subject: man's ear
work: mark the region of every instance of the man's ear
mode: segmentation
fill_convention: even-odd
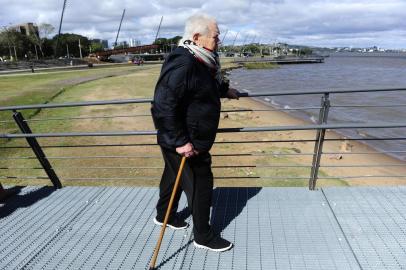
[[[197,42],[199,38],[200,34],[199,33],[195,33],[193,36],[193,42]]]

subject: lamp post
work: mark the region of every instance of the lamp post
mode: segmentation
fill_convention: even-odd
[[[59,38],[61,33],[61,29],[63,20],[64,10],[65,12],[66,2],[68,0],[64,0],[61,16],[60,22],[59,29],[56,42],[55,49],[55,56],[57,56],[57,51],[59,43]]]
[[[80,57],[82,60],[83,57],[82,56],[81,43],[79,38],[79,47]]]

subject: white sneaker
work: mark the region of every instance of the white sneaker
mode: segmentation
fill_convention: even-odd
[[[232,248],[233,246],[234,245],[230,242],[224,239],[219,236],[216,236],[206,244],[200,244],[195,241],[194,242],[194,246],[198,248],[206,249],[217,252],[221,252],[226,251]]]
[[[172,221],[167,223],[167,227],[170,227],[171,229],[178,230],[185,229],[190,225],[183,220],[179,219],[175,217]],[[158,221],[155,216],[155,219],[154,217],[153,221],[156,225],[163,226],[163,222]]]

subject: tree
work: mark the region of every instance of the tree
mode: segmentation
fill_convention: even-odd
[[[169,45],[177,45],[182,38],[181,36],[175,36],[175,37],[168,39]]]
[[[44,54],[45,57],[53,56],[54,54],[54,41],[51,39],[44,39],[43,42],[42,47]]]
[[[262,47],[262,55],[270,55],[270,51],[269,47]]]
[[[182,37],[180,36],[174,36],[176,37],[168,38],[157,38],[154,42],[153,44],[156,45],[168,45],[166,46],[175,45],[173,44],[177,45],[179,41],[180,41]]]
[[[68,56],[67,54],[67,50],[69,50],[69,57],[71,56],[78,57],[80,56],[79,47],[79,38],[81,43],[82,53],[83,55],[87,55],[89,51],[89,47],[90,43],[87,37],[86,37],[76,34],[66,33],[68,34],[61,34],[59,37],[59,44],[57,49],[56,56]],[[58,36],[59,35],[55,35],[52,40],[55,47]]]
[[[28,35],[28,38],[33,45],[34,45],[34,49],[36,53],[36,57],[38,58],[37,50],[36,47],[38,46],[39,49],[41,53],[42,57],[44,57],[44,54],[42,48],[42,42],[40,38],[38,36],[34,35],[30,35],[29,37]]]
[[[55,28],[51,24],[45,23],[41,23],[38,27],[39,37],[38,37],[34,35],[30,38],[35,45],[38,46],[42,55],[42,57],[44,57],[43,46],[44,42],[47,40],[49,35],[54,32]]]
[[[3,27],[3,31],[1,33],[0,43],[1,43],[3,48],[7,48],[11,59],[17,60],[21,57],[32,55],[33,50],[32,43],[29,38],[25,35],[19,32],[15,28],[9,27]]]
[[[10,59],[12,58],[12,54],[10,41],[8,35],[7,29],[5,26],[2,31],[0,33],[0,55],[5,56],[5,55],[9,55]]]
[[[54,32],[55,28],[55,27],[50,24],[45,23],[41,23],[38,27],[39,35],[41,39],[48,39],[50,34]]]
[[[254,54],[258,54],[260,51],[260,49],[258,45],[254,44],[249,44],[244,46],[243,47],[243,51],[246,52],[250,52]]]
[[[7,48],[10,60],[14,58],[16,55],[16,47],[17,40],[16,35],[17,37],[17,32],[16,30],[9,27],[6,27],[4,26],[0,36],[0,42],[3,48]],[[3,54],[7,54],[5,53],[3,52]]]
[[[165,38],[157,38],[153,43],[153,45],[166,45],[168,42],[169,41]]]
[[[39,27],[39,31],[40,35],[33,34],[27,35],[20,32],[14,27],[3,27],[3,31],[0,31],[0,55],[10,55],[10,58],[25,58],[25,59],[33,57],[35,54],[38,58],[38,53],[40,52],[42,57],[49,56],[53,54],[49,52],[49,48],[47,46],[45,51],[45,44],[49,45],[49,39],[47,38],[54,29],[52,25],[48,24],[41,24]]]
[[[311,49],[307,47],[301,49],[300,50],[299,54],[302,55],[311,55],[313,53],[312,49]]]
[[[90,50],[89,53],[93,53],[103,51],[104,49],[102,44],[98,42],[91,42],[90,46],[89,47]]]
[[[180,36],[174,36],[176,37],[168,38],[157,38],[154,42],[153,44],[156,45],[160,45],[160,49],[165,52],[170,51],[172,51],[173,47],[176,47],[182,37]]]

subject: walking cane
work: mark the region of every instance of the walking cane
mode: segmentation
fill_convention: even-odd
[[[182,173],[186,159],[184,155],[181,160],[181,162],[176,179],[174,186],[169,203],[164,220],[161,230],[160,234],[154,253],[152,260],[150,264],[150,268],[148,269],[152,270],[155,269],[155,265],[158,255],[161,244],[166,227],[169,217],[170,211],[171,211],[175,195],[176,194]]]

